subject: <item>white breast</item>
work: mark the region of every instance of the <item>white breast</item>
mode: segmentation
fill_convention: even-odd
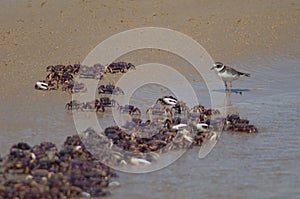
[[[222,73],[219,73],[219,76],[223,79],[221,80],[230,82],[235,80],[239,78],[239,76],[237,74],[233,75],[233,74],[226,71]]]

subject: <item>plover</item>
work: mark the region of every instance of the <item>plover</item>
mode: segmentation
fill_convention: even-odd
[[[250,77],[250,75],[251,74],[247,73],[240,72],[228,66],[225,66],[223,63],[219,62],[215,62],[215,63],[211,69],[217,71],[218,74],[224,82],[225,84],[226,90],[224,91],[228,91],[227,81],[228,82],[230,83],[230,93],[232,90],[232,82],[236,80],[241,76],[245,76]]]

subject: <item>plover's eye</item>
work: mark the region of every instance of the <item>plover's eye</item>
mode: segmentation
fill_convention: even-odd
[[[223,63],[219,62],[215,62],[214,66],[217,68],[221,68],[223,65]]]

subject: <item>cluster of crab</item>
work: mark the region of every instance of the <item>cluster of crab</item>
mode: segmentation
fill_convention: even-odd
[[[65,109],[70,110],[74,110],[79,111],[77,110],[84,111],[93,111],[97,112],[100,111],[104,112],[106,107],[113,107],[116,105],[116,101],[107,97],[101,97],[101,98],[88,102],[80,102],[77,100],[72,100],[65,105]]]
[[[62,90],[70,93],[86,91],[87,88],[85,87],[84,83],[80,83],[75,81],[74,76],[76,75],[80,78],[88,78],[97,79],[101,80],[104,76],[105,73],[113,73],[120,72],[124,73],[131,69],[135,69],[135,67],[132,63],[122,62],[115,62],[105,66],[99,64],[95,64],[92,66],[87,66],[78,64],[70,65],[51,65],[46,68],[47,73],[45,80],[41,80],[37,81],[35,85],[35,89],[42,90],[58,90],[60,86]],[[121,94],[124,92],[120,88],[114,87],[113,83],[108,85],[103,85],[99,86],[99,93],[104,93]]]
[[[82,65],[80,68],[79,73],[78,71],[79,78],[83,78],[102,79],[105,73],[115,73],[119,72],[124,73],[131,69],[135,69],[135,67],[132,63],[122,62],[114,62],[110,64],[105,66],[98,63],[90,67],[88,66]]]
[[[101,155],[102,159],[106,161],[105,164],[114,165],[131,165],[152,164],[152,162],[158,160],[161,154],[172,150],[189,149],[195,146],[201,146],[208,142],[214,142],[218,140],[221,131],[226,131],[252,133],[257,133],[258,131],[254,125],[249,124],[249,120],[241,119],[237,114],[233,114],[223,117],[218,109],[207,109],[202,105],[197,105],[190,109],[184,102],[178,100],[174,97],[170,96],[165,96],[158,99],[155,105],[147,109],[147,118],[144,122],[141,118],[141,112],[138,108],[131,105],[119,106],[118,109],[120,114],[128,114],[132,117],[123,124],[125,125],[107,127],[103,132],[97,133],[91,128],[82,133],[82,138],[93,150],[96,154]],[[103,147],[99,147],[99,144],[104,144]]]
[[[111,169],[97,160],[85,147],[78,135],[68,136],[62,148],[59,152],[57,148],[52,142],[43,142],[33,147],[26,143],[21,142],[12,146],[8,155],[1,159],[0,176],[1,181],[0,190],[0,198],[59,198],[92,197],[106,196],[110,194],[108,189],[115,186],[119,186],[119,182],[111,180],[117,175]],[[18,176],[15,180],[11,177],[16,175]]]
[[[250,124],[249,120],[245,119],[241,119],[238,114],[233,114],[222,117],[220,111],[216,109],[207,109],[201,104],[195,106],[191,108],[187,106],[185,102],[177,100],[174,96],[165,96],[158,99],[154,105],[147,109],[146,114],[148,119],[146,124],[151,124],[151,122],[158,123],[160,122],[165,127],[174,128],[191,126],[193,131],[196,130],[200,130],[213,128],[214,130],[223,131],[243,132],[248,133],[257,133],[258,129],[254,125]],[[138,108],[131,105],[127,105],[123,106],[118,106],[120,113],[128,112],[131,117],[132,115],[132,123],[139,125],[144,124],[140,118],[142,114]],[[125,110],[129,110],[126,112]]]
[[[148,136],[139,134],[140,132],[136,131],[127,132],[128,129],[124,130],[124,127],[113,126],[106,128],[104,132],[99,133],[90,128],[79,134],[83,142],[88,146],[88,150],[92,151],[95,156],[107,165],[116,167],[123,166],[130,166],[149,165],[160,159],[161,154],[171,150],[182,149],[186,149],[191,147],[191,141],[188,135],[181,133],[177,133],[174,131],[169,131],[165,128],[160,130],[154,125],[151,124],[146,127],[149,131]],[[153,130],[149,127],[157,129],[157,133],[153,134]]]
[[[108,97],[99,97],[101,98],[92,101],[86,102],[81,102],[77,100],[72,100],[65,105],[65,109],[72,111],[72,110],[88,112],[86,111],[93,111],[97,112],[102,111],[100,112],[105,112],[106,108],[109,107],[117,107],[117,110],[121,113],[127,113],[131,116],[141,116],[141,111],[139,108],[135,107],[132,105],[119,105],[117,101]]]
[[[43,80],[37,81],[35,85],[35,89],[42,90],[58,90],[60,85],[62,86],[62,90],[66,90],[72,88],[70,87],[74,87],[71,89],[78,89],[78,90],[83,86],[77,83],[75,88],[74,77],[74,75],[78,73],[80,69],[80,64],[75,64],[73,65],[66,65],[68,66],[62,65],[54,65],[56,66],[51,65],[46,68],[46,70],[48,73],[46,76],[45,80]]]

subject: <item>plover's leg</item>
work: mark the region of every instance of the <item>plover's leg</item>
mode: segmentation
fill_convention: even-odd
[[[232,90],[232,82],[230,82],[230,94]]]
[[[225,87],[225,92],[229,91],[228,90],[228,86],[226,81],[224,81]]]

